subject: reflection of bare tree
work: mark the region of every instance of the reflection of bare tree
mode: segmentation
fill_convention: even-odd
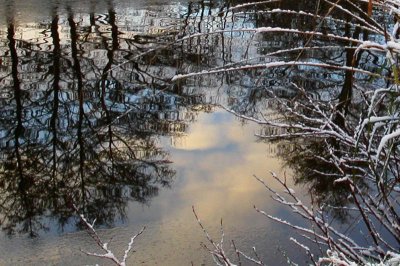
[[[40,163],[35,158],[30,157],[29,149],[34,147],[26,137],[26,133],[23,116],[24,112],[23,101],[27,99],[27,95],[21,90],[21,86],[18,69],[19,63],[19,59],[16,46],[15,35],[15,27],[12,19],[8,25],[7,34],[9,46],[11,65],[11,73],[13,84],[11,91],[12,93],[10,104],[15,107],[14,115],[8,125],[6,152],[3,156],[4,160],[0,171],[2,196],[1,203],[1,223],[4,229],[10,234],[16,231],[26,233],[34,237],[37,230],[44,228],[40,221],[39,217],[44,211],[41,197],[34,197],[35,194],[41,195],[43,191],[42,182],[37,179],[38,169],[40,172]],[[11,121],[15,121],[14,126]]]
[[[111,27],[111,37],[112,43],[111,48],[106,48],[107,52],[107,57],[108,61],[103,70],[100,83],[100,93],[101,109],[104,114],[103,116],[107,125],[107,136],[109,160],[111,164],[112,173],[115,167],[114,162],[113,148],[114,144],[113,135],[112,124],[112,120],[110,112],[106,103],[107,89],[113,89],[118,90],[119,82],[116,80],[108,80],[109,72],[113,64],[114,58],[114,53],[118,46],[118,29],[116,25],[115,16],[115,12],[111,6],[108,11],[109,23]],[[103,42],[105,47],[107,47],[107,39],[103,37]]]
[[[117,78],[110,69],[121,60],[115,10],[109,9],[109,22],[112,31],[110,40],[103,33],[99,34],[105,43],[107,63],[104,65],[82,55],[84,47],[93,41],[86,31],[92,29],[82,27],[77,23],[71,10],[67,17],[71,47],[63,46],[60,32],[64,30],[65,25],[60,29],[59,15],[55,14],[50,24],[51,54],[40,50],[29,51],[40,46],[17,46],[22,40],[15,40],[15,26],[10,22],[8,29],[8,49],[10,56],[11,86],[6,88],[12,97],[2,108],[9,108],[11,116],[2,117],[1,126],[1,185],[1,209],[2,227],[11,234],[16,231],[27,232],[33,235],[49,225],[44,222],[47,215],[58,221],[62,228],[75,213],[69,206],[73,202],[90,218],[96,217],[100,224],[112,225],[115,219],[123,219],[127,202],[132,200],[145,203],[158,194],[159,188],[170,186],[175,172],[171,169],[168,154],[159,147],[157,134],[182,134],[186,129],[186,120],[169,117],[169,113],[179,113],[178,97],[165,92],[150,90],[145,87],[158,86],[138,80],[137,69],[128,69],[127,65],[124,70],[136,73]],[[32,80],[20,79],[18,70],[20,65],[26,65],[25,69],[39,69],[43,71],[32,75]],[[27,49],[21,61],[18,56],[18,49]],[[31,60],[30,54],[35,54],[36,60]],[[37,84],[35,88],[30,90],[30,84]],[[128,84],[129,88],[124,88],[123,83]]]
[[[351,176],[358,187],[367,190],[367,185],[358,182],[369,169],[366,163],[353,158],[356,148],[342,145],[343,141],[327,134],[316,140],[312,137],[315,132],[308,132],[314,127],[316,132],[327,130],[328,126],[322,124],[316,128],[316,121],[321,115],[327,120],[331,115],[334,128],[353,130],[359,121],[354,120],[366,106],[359,102],[364,91],[358,91],[360,98],[353,102],[354,85],[364,86],[368,76],[354,73],[354,69],[367,69],[372,71],[385,70],[386,62],[380,57],[375,55],[376,60],[370,60],[365,53],[358,53],[356,58],[353,46],[361,39],[372,38],[378,32],[387,32],[373,20],[365,16],[366,3],[357,5],[350,1],[343,5],[348,11],[338,8],[334,9],[331,4],[322,4],[316,8],[315,1],[280,1],[281,9],[273,10],[242,6],[234,11],[227,11],[234,22],[222,34],[217,30],[213,30],[216,37],[223,34],[225,39],[233,32],[237,34],[236,39],[252,39],[257,49],[252,59],[242,51],[229,62],[221,60],[223,66],[218,65],[211,69],[201,69],[194,74],[192,68],[186,74],[173,76],[175,81],[185,86],[200,87],[209,80],[216,81],[224,80],[225,92],[229,99],[223,103],[235,112],[248,118],[271,125],[283,131],[282,137],[292,138],[309,135],[312,141],[297,138],[288,149],[283,149],[281,155],[295,171],[298,183],[308,184],[317,204],[339,206],[349,203],[348,196],[351,188],[344,184],[334,184],[334,180],[346,175]],[[351,161],[346,165],[339,165],[343,173],[339,173],[338,167],[327,159],[332,157]],[[327,33],[338,38],[327,39]],[[281,60],[289,63],[279,67]],[[263,136],[268,137],[281,134],[274,133]],[[368,23],[375,26],[377,30],[372,30]],[[328,63],[332,68],[319,66]],[[357,20],[354,16],[360,16],[365,20]],[[209,87],[217,87],[213,82]],[[373,86],[371,82],[364,87]],[[293,63],[301,61],[300,65]],[[278,103],[274,106],[275,98]],[[203,41],[207,38],[202,35]],[[244,24],[249,21],[253,23]]]
[[[52,135],[51,143],[52,147],[52,173],[51,177],[53,182],[57,179],[58,171],[57,167],[58,153],[58,149],[60,142],[58,135],[59,115],[60,94],[61,68],[61,53],[60,38],[58,30],[58,24],[59,18],[57,14],[54,14],[52,19],[51,26],[51,34],[53,46],[53,50],[52,55],[53,59],[53,63],[51,67],[52,76],[53,74],[52,89],[48,92],[53,94],[53,99],[48,102],[52,102],[52,106],[50,107],[51,113],[50,124],[50,128]],[[56,13],[56,11],[53,12]]]
[[[197,3],[189,3],[187,14],[181,14],[183,19],[160,22],[155,14],[151,14],[151,21],[141,33],[137,26],[123,25],[110,1],[107,14],[74,14],[70,7],[67,17],[55,12],[49,25],[44,25],[37,42],[30,40],[14,40],[15,30],[10,23],[7,52],[11,55],[12,66],[4,68],[11,76],[12,86],[5,88],[12,96],[11,105],[2,104],[1,108],[16,111],[1,120],[1,153],[4,165],[13,169],[15,176],[20,170],[34,181],[24,181],[33,192],[27,193],[38,198],[43,194],[42,211],[47,211],[62,224],[68,223],[72,211],[67,206],[71,200],[91,219],[95,217],[104,224],[111,224],[117,216],[123,217],[126,204],[130,199],[145,203],[158,194],[160,187],[170,185],[174,175],[168,160],[168,154],[159,147],[158,140],[159,135],[180,135],[186,132],[188,124],[194,120],[198,111],[210,111],[211,105],[222,103],[240,113],[250,116],[276,108],[270,100],[271,95],[289,99],[299,96],[294,88],[288,85],[289,79],[312,90],[316,98],[321,97],[320,92],[343,84],[344,74],[339,71],[323,71],[309,67],[282,68],[225,73],[212,77],[182,80],[171,85],[170,78],[177,73],[202,70],[211,67],[238,66],[262,60],[278,60],[283,55],[275,52],[297,43],[306,44],[307,36],[264,32],[258,37],[248,33],[223,32],[188,37],[178,43],[173,43],[177,38],[194,33],[243,27],[282,26],[296,24],[304,30],[317,19],[303,14],[294,18],[267,11],[256,13],[263,7],[276,7],[276,3],[232,9],[231,2],[219,1],[213,2],[201,1]],[[338,64],[345,63],[353,50],[349,49],[348,57],[341,49],[304,51],[301,56],[306,59],[316,57],[322,60],[333,60]],[[291,2],[294,7],[283,1],[281,8],[310,9],[316,8],[309,2]],[[331,29],[354,37],[359,36],[351,29],[345,33],[342,23],[337,27]],[[296,153],[306,155],[302,149],[309,150],[311,143],[296,147]],[[7,213],[7,219],[20,215],[20,211]],[[288,52],[286,58],[296,58],[299,54]],[[7,180],[11,178],[11,174],[4,172],[1,178]],[[148,19],[145,15],[138,11],[137,17]],[[340,93],[333,91],[330,99],[337,97]],[[296,161],[295,157],[287,156],[288,160]],[[25,69],[18,73],[18,65]],[[307,168],[299,165],[299,172]],[[243,49],[243,40],[249,45]],[[15,196],[16,190],[12,190],[8,192]],[[325,41],[318,39],[313,44]],[[318,188],[326,185],[316,184]]]

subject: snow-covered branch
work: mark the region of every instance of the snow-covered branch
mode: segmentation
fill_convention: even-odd
[[[95,220],[91,224],[83,214],[79,214],[80,219],[86,227],[88,233],[96,243],[103,251],[103,253],[99,253],[83,251],[81,251],[87,255],[109,260],[113,262],[116,265],[123,266],[127,266],[126,261],[130,252],[132,251],[134,240],[144,232],[145,228],[144,226],[138,233],[131,237],[127,247],[124,252],[122,259],[118,259],[112,250],[108,247],[108,243],[102,241],[97,232],[94,228]],[[80,212],[74,204],[73,207],[78,214]]]

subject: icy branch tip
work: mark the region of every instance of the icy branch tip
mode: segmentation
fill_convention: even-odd
[[[173,76],[171,80],[173,82],[177,80],[182,78],[182,75],[180,74]]]

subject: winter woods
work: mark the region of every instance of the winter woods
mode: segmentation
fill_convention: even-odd
[[[308,254],[312,263],[316,265],[399,265],[400,224],[398,194],[400,190],[399,183],[399,156],[398,139],[400,135],[399,120],[399,88],[398,59],[400,48],[398,18],[400,14],[399,1],[318,1],[315,13],[294,9],[272,8],[259,8],[255,6],[250,10],[241,5],[234,8],[239,13],[276,14],[295,17],[304,16],[316,20],[312,29],[293,28],[276,25],[253,28],[236,28],[231,31],[248,31],[255,35],[251,38],[265,38],[266,34],[280,34],[293,38],[303,36],[302,42],[294,42],[294,46],[264,53],[263,63],[254,63],[249,59],[213,69],[176,75],[172,81],[208,75],[255,70],[264,75],[273,69],[285,69],[284,86],[295,93],[282,97],[272,87],[257,85],[267,92],[274,108],[265,112],[261,111],[248,115],[237,106],[224,106],[229,111],[243,119],[257,122],[265,128],[264,133],[259,134],[259,138],[270,141],[290,141],[298,149],[281,154],[294,171],[294,179],[299,183],[308,183],[311,192],[317,192],[322,183],[328,183],[331,188],[341,188],[341,198],[332,199],[331,195],[314,193],[311,206],[304,204],[287,184],[286,177],[279,177],[272,173],[273,177],[283,188],[284,194],[275,190],[261,178],[256,177],[276,201],[286,206],[309,222],[310,227],[302,227],[280,219],[255,207],[257,212],[279,223],[286,225],[299,235],[289,238]],[[257,265],[264,265],[260,258],[244,254],[238,246],[232,245],[239,258],[228,258],[223,248],[223,233],[219,244],[212,239],[195,213],[197,219],[212,247],[208,247],[217,265],[232,265],[241,264],[241,258]],[[341,83],[319,89],[295,80],[292,73],[301,70],[306,71],[324,71],[341,77]],[[360,224],[363,241],[354,240],[331,224],[332,209],[353,213],[354,222]],[[307,54],[316,51],[326,51],[340,49],[341,64],[332,60],[316,60]],[[314,254],[309,246],[319,246],[320,254]],[[220,34],[220,30],[205,34]],[[375,57],[377,64],[371,62]],[[236,16],[228,11],[227,15]]]

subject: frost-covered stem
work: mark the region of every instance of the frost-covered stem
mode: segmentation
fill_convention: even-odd
[[[125,263],[129,253],[133,247],[134,240],[143,233],[146,228],[147,227],[143,227],[137,234],[132,237],[131,238],[129,244],[128,242],[128,246],[124,253],[124,258],[123,256],[122,262]]]
[[[257,265],[266,265],[263,262],[258,260],[251,257],[239,250],[237,252],[247,260]]]
[[[339,258],[329,257],[323,257],[325,258],[320,258],[318,261],[318,265],[323,265],[325,263],[329,263],[329,265],[333,265],[348,266],[354,266],[354,264],[350,263],[349,262]]]
[[[235,243],[233,239],[232,241],[232,245],[234,249],[237,256],[238,262],[238,266],[241,266],[242,265],[241,261],[240,252],[237,248]]]
[[[234,111],[222,106],[225,109],[231,113],[241,118],[251,121],[255,122],[261,125],[267,125],[283,129],[296,129],[300,131],[299,133],[291,133],[288,135],[277,135],[273,137],[280,138],[293,136],[293,137],[297,136],[301,136],[301,134],[305,135],[309,134],[315,137],[325,137],[329,136],[340,140],[351,147],[355,142],[353,138],[348,135],[344,135],[334,130],[328,130],[318,127],[314,127],[301,124],[293,124],[279,123],[264,119],[265,120],[261,120],[239,114]],[[362,150],[359,152],[364,152],[366,156],[367,152]]]
[[[304,218],[315,224],[323,235],[319,234],[312,230],[295,225],[268,214],[256,208],[257,211],[267,217],[282,224],[286,225],[300,232],[306,233],[314,236],[316,240],[319,239],[326,243],[330,249],[339,251],[341,253],[352,259],[366,264],[367,262],[363,256],[355,250],[362,250],[363,248],[359,247],[353,240],[337,231],[322,219],[318,217],[318,213],[310,211],[295,195],[293,190],[287,186],[285,181],[283,181],[273,174],[273,177],[284,187],[286,192],[293,198],[294,202],[289,202],[287,201],[275,191],[271,188],[262,180],[256,177],[264,186],[276,196],[274,199],[283,204],[292,208],[294,212],[300,214]],[[300,212],[297,208],[302,208],[303,212]],[[319,217],[320,215],[323,219],[322,212],[319,212]],[[337,237],[334,238],[331,233]],[[375,250],[379,253],[380,253],[380,250]]]
[[[129,252],[132,250],[134,240],[140,235],[144,232],[145,228],[144,226],[137,234],[132,237],[131,238],[127,248],[124,252],[124,255],[121,261],[114,254],[108,247],[108,243],[103,242],[99,236],[94,228],[94,226],[95,220],[92,224],[87,220],[83,214],[79,215],[81,221],[84,223],[87,228],[89,234],[96,243],[105,253],[102,254],[89,252],[81,250],[81,251],[87,255],[110,260],[115,264],[121,266],[126,266],[126,261],[128,257]],[[74,210],[78,213],[79,213],[79,211],[75,205],[73,205]]]
[[[356,196],[354,186],[353,187],[350,183],[350,190],[353,197],[353,199],[362,216],[363,220],[366,225],[370,235],[371,235],[376,246],[379,246],[378,240],[376,236],[377,234],[377,233],[373,228],[371,225],[370,219],[367,218],[367,214],[364,212],[364,208],[362,208]]]
[[[208,232],[203,225],[196,212],[194,206],[192,206],[192,210],[197,221],[202,230],[206,237],[213,247],[213,249],[209,249],[206,245],[203,245],[203,249],[204,248],[212,255],[215,262],[219,265],[232,266],[236,266],[236,264],[232,263],[225,253],[223,246],[224,236],[224,234],[222,224],[222,219],[221,222],[221,240],[218,244],[212,239]]]
[[[400,243],[400,229],[398,221],[395,221],[391,220],[386,208],[379,208],[380,204],[380,203],[375,201],[375,199],[369,195],[367,195],[368,201],[363,197],[360,191],[357,187],[358,186],[353,185],[360,197],[366,207],[383,226],[392,234],[398,243]]]
[[[356,197],[355,200],[356,205],[363,218],[363,219],[367,226],[370,231],[370,235],[372,236],[374,240],[382,242],[385,246],[392,250],[394,249],[391,245],[386,242],[377,232],[373,224],[369,218],[369,214],[373,215],[379,223],[385,227],[385,229],[393,235],[397,241],[399,241],[398,236],[400,233],[396,228],[399,228],[396,218],[395,220],[390,219],[390,215],[386,208],[379,208],[380,203],[375,201],[373,197],[367,194],[368,201],[364,198],[363,194],[355,184],[349,179],[347,180],[353,192],[352,193],[353,197]],[[379,244],[376,243],[376,245],[379,250],[375,250],[383,257],[383,251],[379,248]],[[357,198],[359,197],[362,201],[364,208],[361,204]],[[391,207],[391,204],[387,205]],[[383,215],[379,214],[382,213]]]
[[[313,46],[309,47],[301,46],[303,47],[298,47],[294,48],[278,50],[273,52],[267,53],[265,55],[256,57],[248,58],[231,63],[209,69],[208,71],[219,70],[228,68],[239,65],[242,65],[249,62],[271,57],[279,55],[284,54],[303,51],[322,50],[328,50],[326,49],[333,50],[342,49],[346,50],[353,49],[357,49],[357,47],[351,46]],[[373,47],[369,47],[364,49],[365,50],[371,51],[382,52],[382,50],[380,49],[374,49]],[[364,48],[360,48],[361,51]]]
[[[328,239],[324,236],[320,234],[315,233],[315,231],[299,226],[293,224],[287,221],[281,219],[277,217],[270,215],[254,206],[255,210],[259,213],[272,220],[287,226],[298,231],[306,234],[315,235],[316,237],[317,238],[326,243],[328,242]]]
[[[220,228],[221,239],[219,243],[216,243],[212,238],[206,229],[203,225],[194,208],[192,207],[193,212],[196,219],[198,223],[206,237],[208,241],[212,246],[212,250],[204,244],[201,246],[208,251],[212,256],[214,261],[217,265],[232,266],[237,266],[229,258],[226,254],[223,246],[224,240],[224,232],[221,219],[221,223]],[[254,258],[248,255],[238,249],[234,241],[232,241],[232,245],[237,256],[238,260],[238,265],[240,266],[242,264],[241,260],[241,256],[247,260],[257,265],[265,266],[264,262],[260,258],[257,253],[255,247],[253,247],[253,251],[256,257]]]
[[[341,19],[326,16],[330,13],[329,11],[327,15],[323,16],[312,13],[308,13],[303,11],[288,10],[282,9],[274,9],[270,10],[259,10],[255,11],[255,13],[260,14],[271,14],[292,15],[300,15],[307,16],[320,19],[323,20],[328,20],[334,22],[345,24],[349,24],[354,27],[357,27],[364,30],[367,30],[373,33],[378,34],[382,34],[382,32],[370,27],[363,25],[355,23],[350,23]],[[239,12],[233,14],[235,15],[246,14],[250,13],[247,11],[245,12]],[[342,48],[344,47],[339,47]]]
[[[265,0],[267,1],[251,2],[243,4],[241,4],[231,7],[226,10],[226,12],[228,12],[239,9],[249,7],[256,7],[257,5],[261,5],[266,4],[279,2],[282,0]],[[224,12],[225,11],[221,11],[217,14],[220,14]]]
[[[86,226],[89,231],[89,235],[94,239],[96,243],[105,253],[103,254],[94,253],[81,250],[81,251],[87,255],[102,258],[111,260],[114,264],[122,266],[126,266],[125,265],[124,263],[119,261],[118,259],[108,247],[108,243],[104,243],[100,238],[95,230],[93,226],[95,224],[90,224],[84,216],[82,213],[80,216],[81,221],[86,225]]]
[[[379,24],[372,20],[376,26],[373,25],[369,23],[365,20],[359,16],[345,8],[343,6],[336,3],[331,2],[327,0],[323,0],[327,3],[342,11],[347,14],[363,23],[367,26],[381,33],[381,35],[384,35],[388,33],[379,25]],[[347,1],[348,3],[350,2],[348,1]]]
[[[328,246],[334,247],[342,252],[350,252],[349,255],[351,254],[355,256],[358,260],[363,261],[363,258],[356,253],[350,245],[343,241],[343,239],[350,243],[352,245],[356,245],[351,239],[341,234],[337,234],[335,230],[329,226],[327,222],[324,220],[324,216],[320,213],[320,219],[316,214],[316,213],[312,211],[299,200],[295,195],[293,190],[286,185],[286,181],[283,181],[276,176],[276,174],[272,173],[273,177],[283,186],[289,195],[293,198],[297,205],[299,205],[306,215],[301,215],[305,218],[313,222],[321,231],[325,235],[327,240]],[[338,242],[333,239],[330,233],[332,231],[342,238],[338,240],[342,245],[338,245]],[[286,180],[286,177],[283,179]],[[285,204],[288,205],[290,204]]]
[[[317,262],[315,261],[314,256],[310,250],[310,248],[299,242],[294,238],[292,237],[289,239],[296,244],[298,246],[304,250],[305,250],[306,253],[310,258],[314,265],[317,265]]]
[[[291,66],[307,66],[318,67],[328,69],[341,70],[355,72],[367,75],[373,77],[380,77],[380,74],[357,68],[346,66],[341,66],[330,64],[324,63],[320,63],[301,61],[276,61],[278,62],[273,62],[262,64],[253,64],[236,67],[234,67],[204,71],[200,72],[194,72],[186,74],[179,74],[172,77],[171,81],[175,81],[191,77],[221,73],[235,71],[239,71],[255,69],[263,69],[280,67]]]

